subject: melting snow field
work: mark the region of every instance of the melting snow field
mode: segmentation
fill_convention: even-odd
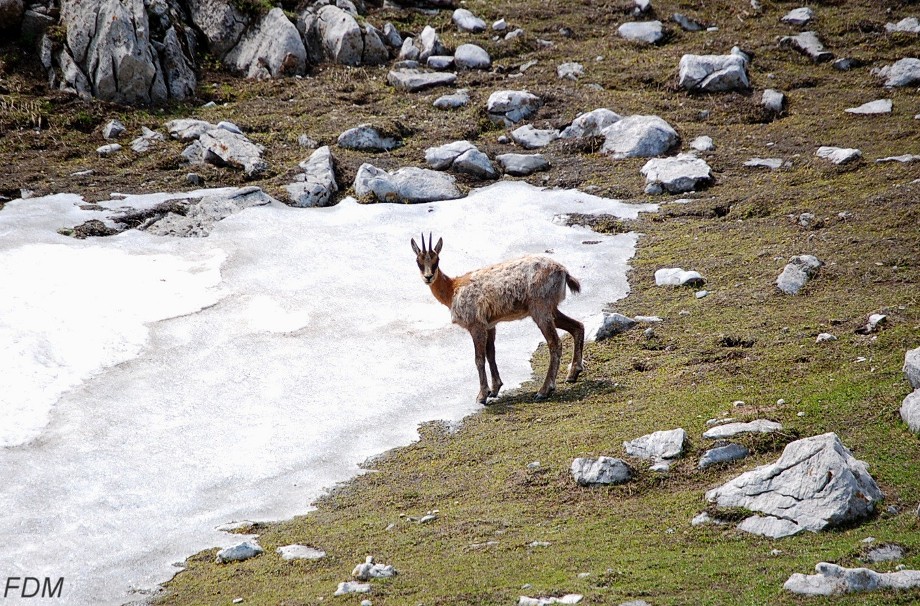
[[[529,253],[548,253],[582,281],[582,295],[569,295],[561,309],[596,329],[604,305],[627,295],[626,265],[634,250],[635,235],[608,236],[561,224],[558,214],[602,213],[631,218],[655,206],[625,204],[573,191],[544,191],[522,183],[500,183],[454,201],[414,205],[358,205],[352,198],[326,209],[294,209],[278,203],[248,209],[219,222],[207,238],[160,237],[133,229],[111,237],[76,240],[56,232],[101,216],[98,211],[82,210],[80,197],[66,194],[9,202],[0,213],[0,533],[0,570],[7,576],[65,578],[62,604],[118,604],[138,599],[177,572],[177,564],[198,550],[240,542],[215,528],[232,521],[281,519],[305,512],[323,490],[358,473],[358,464],[369,456],[416,439],[419,422],[438,419],[456,421],[476,410],[477,378],[469,334],[450,323],[449,310],[437,303],[418,273],[409,241],[423,230],[444,238],[441,267],[451,277],[486,264]],[[498,327],[497,358],[507,390],[531,377],[530,356],[542,337],[534,324],[527,320]],[[102,205],[138,207],[203,192],[126,197]]]

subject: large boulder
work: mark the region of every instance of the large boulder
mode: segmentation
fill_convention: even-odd
[[[920,570],[900,570],[893,572],[879,573],[867,568],[847,568],[831,563],[821,562],[816,567],[816,574],[810,575],[795,573],[784,583],[783,588],[792,593],[809,596],[833,596],[842,594],[890,589],[899,590],[906,590],[920,587]]]
[[[542,100],[534,94],[524,91],[503,90],[492,93],[488,99],[486,109],[491,120],[496,123],[510,126],[532,116],[542,105]]]
[[[405,167],[389,173],[366,163],[359,168],[354,184],[355,194],[361,198],[370,198],[380,202],[420,203],[460,198],[465,195],[457,188],[454,178],[448,174],[432,170],[413,167]]]
[[[355,66],[364,64],[378,65],[387,61],[389,57],[383,34],[369,24],[362,28],[351,13],[335,5],[330,4],[316,8],[308,8],[298,18],[297,27],[303,38],[309,60],[316,63],[326,60],[341,64]]]
[[[908,351],[905,355],[905,360],[903,370],[908,381],[914,389],[920,389],[920,347]]]
[[[646,177],[647,183],[651,186],[657,186],[670,193],[681,193],[695,190],[711,183],[713,178],[710,166],[703,160],[692,154],[679,154],[674,157],[650,159],[640,170]]]
[[[307,56],[305,47],[297,29],[280,8],[274,8],[265,15],[256,26],[247,31],[243,38],[225,57],[224,63],[249,78],[265,79],[305,73]]]
[[[747,90],[751,87],[747,72],[747,57],[742,53],[733,53],[726,55],[695,55],[689,54],[683,55],[679,63],[679,87],[694,92],[721,92],[737,90]]]
[[[666,153],[680,142],[680,138],[676,131],[664,120],[657,116],[634,115],[623,118],[607,127],[604,133],[605,139],[601,152],[617,159],[632,157],[652,157],[662,155]]]
[[[334,160],[329,146],[323,146],[314,151],[309,158],[299,164],[303,172],[295,182],[286,186],[287,191],[292,205],[300,207],[316,207],[327,206],[332,203],[333,196],[338,190],[334,172]]]
[[[885,79],[884,87],[899,87],[912,86],[920,82],[920,59],[916,58],[904,58],[892,64],[872,71],[873,74]]]
[[[770,536],[786,536],[806,530],[816,532],[829,527],[855,522],[872,513],[877,502],[883,498],[881,490],[869,474],[865,463],[854,458],[834,432],[794,441],[787,445],[779,459],[775,463],[762,466],[740,475],[727,483],[706,493],[706,499],[721,508],[742,508],[765,515],[754,517],[757,524],[765,520],[768,525],[782,525],[782,532],[773,532]],[[751,530],[751,522],[742,526],[741,530]]]
[[[237,45],[250,22],[250,18],[238,9],[233,3],[226,0],[187,0],[186,4],[193,24],[203,35],[206,41],[208,51],[214,56],[221,59],[232,49]]]

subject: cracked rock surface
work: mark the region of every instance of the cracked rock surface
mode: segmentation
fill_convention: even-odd
[[[816,567],[816,574],[810,575],[795,573],[784,584],[784,589],[792,593],[811,596],[829,596],[886,589],[903,590],[920,587],[920,570],[904,570],[886,573],[879,573],[867,568],[845,568],[835,564],[821,562]]]

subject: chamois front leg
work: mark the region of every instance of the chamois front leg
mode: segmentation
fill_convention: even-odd
[[[489,392],[489,397],[497,397],[500,389],[503,384],[500,378],[495,357],[495,344],[496,330],[493,326],[488,332],[486,351],[486,356],[490,369],[492,384],[492,388]]]
[[[474,326],[469,329],[474,344],[475,360],[480,382],[480,389],[477,398],[477,402],[481,404],[485,404],[489,393],[489,389],[485,371],[486,353],[488,338],[488,329],[484,326]]]
[[[546,377],[543,385],[534,398],[540,400],[546,399],[555,391],[556,383],[556,378],[559,368],[561,353],[561,343],[556,330],[551,314],[534,316],[534,320],[545,337],[550,354],[550,362]]]

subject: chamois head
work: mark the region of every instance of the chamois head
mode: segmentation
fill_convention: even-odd
[[[427,249],[426,249],[424,235],[423,233],[421,237],[421,249],[416,243],[414,239],[411,240],[412,247],[417,256],[417,264],[424,280],[426,284],[432,284],[437,276],[439,259],[438,255],[442,248],[443,242],[441,237],[433,248],[431,244],[432,236],[430,232]]]

